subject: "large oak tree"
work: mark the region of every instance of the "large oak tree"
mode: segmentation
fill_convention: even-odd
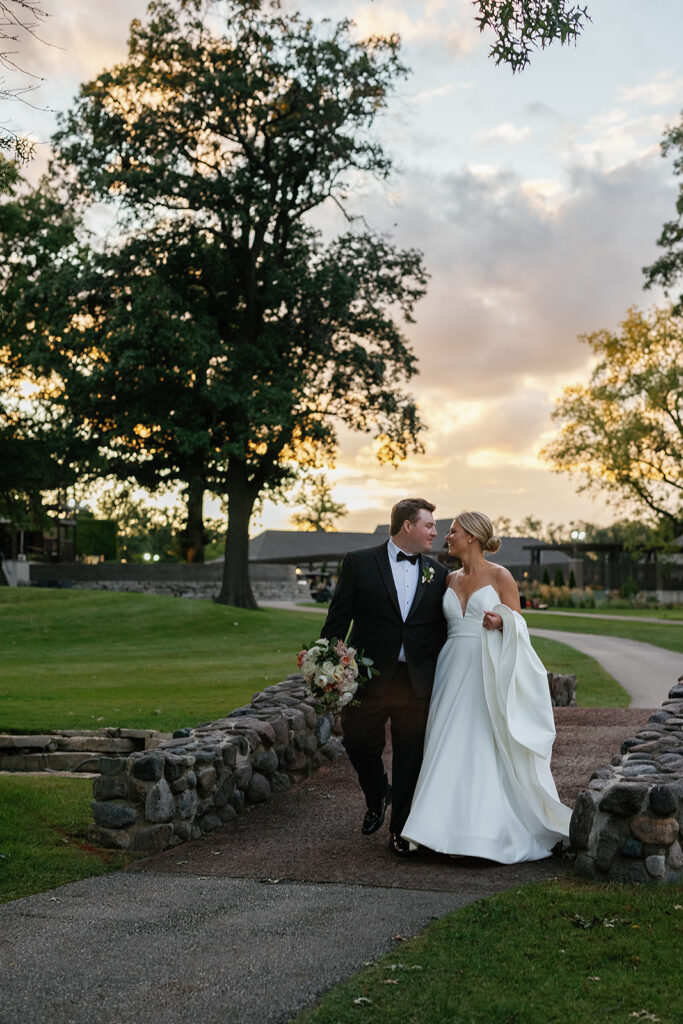
[[[370,130],[402,68],[396,37],[354,41],[349,22],[316,26],[278,4],[233,1],[208,8],[192,0],[153,0],[146,21],[132,24],[127,60],[83,86],[56,139],[62,176],[80,202],[110,205],[117,218],[111,245],[74,262],[67,320],[52,323],[42,336],[69,400],[118,475],[184,481],[189,497],[189,531],[200,529],[203,489],[226,496],[229,511],[222,602],[253,606],[247,570],[249,520],[256,498],[282,482],[296,464],[317,464],[335,451],[338,424],[376,434],[379,458],[393,460],[419,449],[419,418],[412,398],[402,389],[417,367],[397,320],[408,320],[426,282],[419,252],[399,250],[364,226],[351,222],[340,236],[326,242],[311,215],[325,205],[344,207],[350,189],[365,176],[387,177],[391,163]]]

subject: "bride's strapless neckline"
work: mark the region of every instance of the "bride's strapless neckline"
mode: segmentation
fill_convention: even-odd
[[[499,596],[491,584],[487,584],[476,589],[468,596],[464,609],[463,608],[462,603],[458,594],[453,587],[449,586],[446,588],[446,592],[452,592],[460,609],[462,618],[465,618],[470,603],[473,597],[478,593],[489,588],[493,590],[499,600],[500,600]]]

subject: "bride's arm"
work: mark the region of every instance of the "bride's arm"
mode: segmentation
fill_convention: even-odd
[[[505,605],[514,611],[521,612],[521,607],[517,585],[509,571],[502,567],[496,582],[496,587],[498,591],[501,603]],[[485,611],[483,621],[484,629],[503,631],[503,621],[501,616],[495,612]]]

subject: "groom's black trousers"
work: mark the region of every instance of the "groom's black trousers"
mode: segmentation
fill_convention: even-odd
[[[390,719],[392,750],[392,795],[390,832],[400,834],[407,819],[422,760],[429,699],[419,697],[412,687],[405,663],[398,662],[392,673],[368,681],[359,692],[357,706],[347,705],[342,712],[342,724],[344,732],[344,744],[365,796],[368,808],[377,809],[384,793],[386,784],[382,754],[385,746],[386,724]]]

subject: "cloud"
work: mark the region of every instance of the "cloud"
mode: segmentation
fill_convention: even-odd
[[[627,102],[645,104],[649,106],[670,106],[679,103],[683,88],[683,78],[675,78],[672,71],[662,71],[649,81],[637,86],[625,86],[620,88],[619,93],[620,98]]]
[[[478,34],[471,12],[466,4],[453,4],[443,0],[428,0],[424,3],[377,0],[377,2],[357,7],[352,16],[361,36],[399,34],[403,42],[423,49],[429,47],[433,49],[435,45],[451,56],[462,56],[470,52],[476,45]],[[454,5],[458,13],[452,13]]]
[[[498,125],[480,132],[476,136],[476,141],[481,142],[501,142],[509,144],[517,144],[530,136],[531,128],[527,126],[517,126],[508,122],[505,122]]]

